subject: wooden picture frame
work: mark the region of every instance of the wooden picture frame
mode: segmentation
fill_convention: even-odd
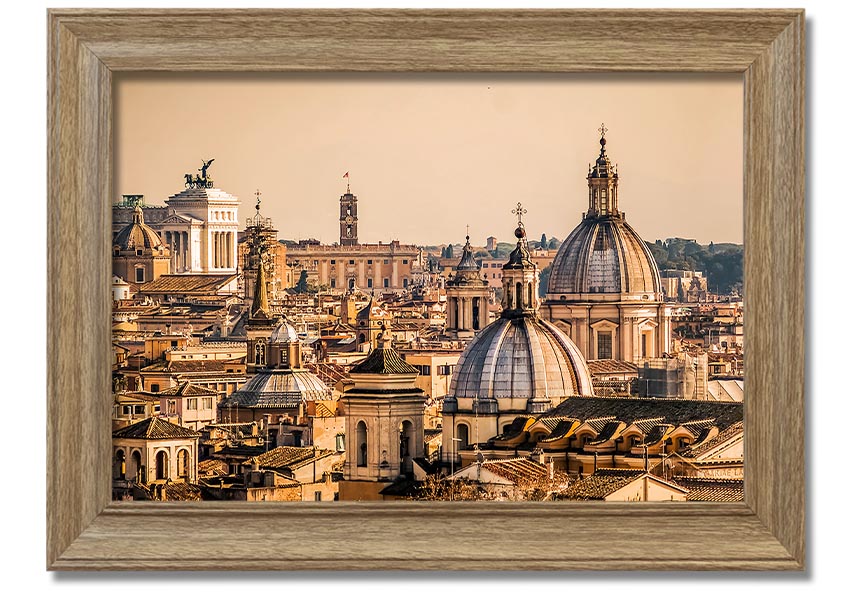
[[[52,570],[343,569],[535,570],[574,569],[800,570],[804,568],[804,142],[804,12],[800,10],[484,10],[60,10],[48,14],[48,338],[47,567]],[[110,239],[112,176],[112,73],[138,71],[484,72],[741,72],[745,88],[745,277],[747,309],[745,499],[743,503],[252,503],[115,503],[110,501]]]

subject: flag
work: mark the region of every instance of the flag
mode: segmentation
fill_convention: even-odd
[[[349,178],[349,172],[346,172],[343,176],[343,178]]]

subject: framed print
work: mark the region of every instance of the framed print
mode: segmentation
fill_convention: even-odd
[[[382,10],[51,10],[49,14],[48,211],[48,313],[48,568],[58,570],[367,570],[799,570],[804,568],[804,12],[799,10],[649,11],[609,10],[452,11]],[[239,230],[238,201],[212,179],[229,167],[209,155],[179,172],[166,206],[149,205],[115,173],[122,156],[138,159],[115,135],[129,136],[115,110],[133,111],[128,94],[151,112],[169,91],[121,87],[139,71],[167,75],[172,82],[205,74],[296,74],[314,82],[334,73],[350,81],[382,75],[442,73],[447,76],[589,74],[738,74],[743,80],[743,259],[747,352],[735,354],[738,314],[730,314],[732,329],[698,331],[707,337],[703,371],[747,373],[746,400],[729,384],[703,394],[699,415],[667,402],[664,415],[634,412],[594,422],[629,394],[657,410],[661,398],[691,398],[697,392],[657,392],[651,370],[675,360],[668,342],[671,314],[654,294],[699,300],[711,291],[697,270],[659,274],[654,256],[621,215],[610,125],[592,125],[601,139],[587,174],[588,205],[581,224],[561,246],[531,230],[527,204],[512,205],[516,240],[500,251],[495,237],[484,247],[442,245],[439,257],[411,244],[358,241],[357,171],[340,171],[339,241],[325,245],[309,237],[279,242],[256,189],[256,214]],[[442,331],[466,348],[457,363],[418,362],[404,351],[406,325],[377,301],[395,298],[402,307],[411,287],[445,289]],[[421,407],[426,400],[420,380],[433,372],[446,375],[440,397],[440,445],[430,453]],[[531,502],[535,499],[713,500],[707,479],[730,472],[742,474],[733,502]],[[316,322],[333,314],[336,329],[308,328],[272,292],[286,287],[294,310],[300,294],[328,295],[328,306],[302,310]],[[707,439],[728,440],[740,441],[744,463],[712,455],[700,464],[691,450]],[[229,336],[243,317],[227,318],[229,295],[242,298],[247,349],[231,361]],[[560,468],[566,477],[558,489],[518,484],[510,469],[523,469],[553,483]],[[219,377],[173,374],[200,358],[218,361]],[[328,360],[302,364],[308,342],[313,355],[328,358],[331,344],[350,344],[344,364]],[[515,500],[511,502],[354,502],[415,494],[426,500]],[[338,426],[303,428],[301,414],[339,416]],[[531,389],[522,399],[528,418],[494,388]],[[550,260],[546,300],[538,299],[539,260]],[[592,367],[636,369],[635,383],[612,370],[604,383]],[[211,127],[216,119],[188,104],[181,114]],[[308,464],[328,475],[301,483],[296,470]],[[181,308],[217,305],[216,322]],[[212,333],[202,346],[183,345],[201,327]],[[610,281],[606,263],[616,257],[622,289]],[[109,330],[117,306],[135,315]],[[166,360],[132,361],[133,347]],[[249,451],[217,439],[253,439]],[[532,362],[532,378],[507,367]],[[287,259],[268,258],[269,248],[283,248]],[[486,390],[481,370],[494,370]],[[145,296],[143,309],[126,299]],[[663,253],[676,240],[655,243]],[[126,501],[196,499],[203,502]],[[601,535],[619,540],[600,547]]]

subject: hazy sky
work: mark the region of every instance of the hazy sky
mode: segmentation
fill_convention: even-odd
[[[359,198],[359,241],[434,244],[462,241],[468,223],[473,244],[482,245],[489,234],[510,242],[516,221],[511,211],[519,200],[529,212],[524,219],[530,239],[544,234],[562,239],[576,226],[587,206],[586,166],[598,156],[599,125],[606,124],[608,156],[619,165],[621,210],[643,238],[689,237],[704,243],[743,241],[743,87],[740,75],[664,75],[473,75],[115,74],[115,194],[145,194],[148,204],[158,204],[184,187],[183,173],[195,173],[204,158],[216,158],[209,172],[216,186],[240,198],[240,222],[254,213],[255,189],[262,190],[262,215],[272,218],[283,239],[314,237],[328,243],[338,241],[338,198],[345,190],[344,172],[350,172],[351,189]]]

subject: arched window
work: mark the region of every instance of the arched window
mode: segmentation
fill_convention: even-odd
[[[469,447],[469,426],[466,424],[458,424],[457,427],[456,437],[461,441],[457,442],[457,450],[463,450]]]
[[[262,342],[258,342],[255,347],[255,364],[261,365],[265,364],[265,344]]]
[[[516,286],[516,309],[523,309],[522,287],[522,283],[517,281]]]
[[[124,450],[120,449],[115,453],[114,467],[113,478],[115,479],[124,480],[126,476],[126,463],[125,454]]]
[[[366,341],[366,335],[361,333],[359,336],[359,343],[365,343]]]
[[[169,476],[168,453],[164,450],[160,450],[156,455],[155,459],[156,463],[156,479],[160,480],[167,479]]]
[[[367,466],[368,448],[368,434],[365,422],[359,420],[356,429],[357,466],[362,467]]]
[[[189,478],[189,453],[186,449],[182,449],[178,451],[177,458],[177,476],[181,478]]]
[[[145,482],[145,478],[143,470],[143,466],[141,460],[141,454],[139,450],[134,450],[131,455],[131,474],[134,480],[140,482]]]
[[[532,306],[533,290],[533,285],[530,281],[527,285],[527,300],[528,306],[531,308],[535,308]]]
[[[399,433],[400,439],[399,438],[400,449],[399,456],[403,459],[410,456],[410,445],[413,434],[413,425],[409,420],[404,420],[400,425],[400,429]]]

